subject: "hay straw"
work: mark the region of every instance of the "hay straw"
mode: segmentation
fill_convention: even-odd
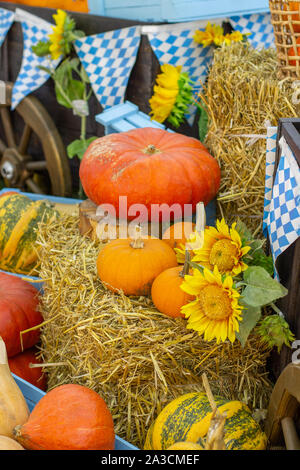
[[[200,96],[206,104],[210,122],[206,142],[207,146],[220,163],[222,176],[220,189],[218,197],[218,217],[223,216],[230,222],[239,217],[257,234],[261,233],[264,197],[265,177],[266,139],[260,136],[266,136],[266,124],[277,126],[278,118],[299,117],[300,105],[292,104],[292,97],[295,92],[290,78],[279,82],[277,78],[277,64],[276,51],[271,49],[258,51],[247,45],[240,43],[230,45],[217,48],[214,54],[214,60],[209,73],[208,81]],[[257,135],[257,138],[251,138],[250,135]]]
[[[139,447],[143,446],[148,428],[155,417],[170,400],[186,392],[203,390],[202,373],[206,372],[213,393],[222,395],[229,399],[243,399],[247,396],[249,406],[265,408],[270,396],[271,388],[266,368],[266,359],[270,351],[253,336],[243,350],[238,342],[220,344],[204,342],[195,332],[186,329],[184,319],[171,319],[159,313],[148,298],[128,298],[121,294],[113,294],[102,285],[96,274],[95,261],[101,246],[100,242],[81,237],[77,228],[78,220],[67,216],[40,227],[38,242],[40,249],[41,270],[40,274],[45,284],[40,306],[45,322],[41,329],[41,359],[48,376],[48,390],[58,385],[68,383],[82,384],[95,390],[104,398],[113,415],[116,434]]]

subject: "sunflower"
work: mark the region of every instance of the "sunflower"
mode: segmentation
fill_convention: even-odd
[[[227,34],[224,36],[224,40],[227,45],[231,44],[233,42],[239,42],[243,41],[244,37],[242,33],[239,31],[232,31],[232,32]]]
[[[174,249],[176,253],[177,261],[179,264],[183,264],[185,261],[185,254],[186,248],[190,253],[192,258],[194,257],[194,253],[201,249],[203,245],[204,241],[204,233],[202,232],[200,233],[196,230],[192,232],[187,240],[185,245],[181,244],[179,244],[179,248],[174,248]]]
[[[154,93],[149,102],[151,109],[150,114],[151,118],[161,123],[167,120],[177,128],[183,122],[185,113],[189,105],[192,101],[192,83],[187,72],[181,72],[182,67],[169,64],[163,64],[161,67],[161,72],[156,79],[156,84],[154,87]]]
[[[195,42],[196,42],[206,47],[212,44],[214,44],[218,46],[224,41],[224,37],[223,33],[224,31],[222,27],[218,25],[213,24],[212,26],[210,22],[208,22],[205,31],[197,30],[196,30],[194,35],[193,37]]]
[[[67,17],[67,13],[61,9],[57,9],[57,14],[52,15],[55,21],[55,26],[51,29],[53,29],[53,34],[49,35],[49,39],[51,43],[49,49],[51,54],[51,58],[54,60],[58,59],[64,52],[63,44],[64,40],[64,34],[65,24]]]
[[[223,219],[221,221],[217,220],[216,227],[209,227],[204,230],[204,243],[202,248],[198,250],[194,250],[195,255],[192,260],[192,261],[212,270],[216,265],[221,274],[228,274],[235,276],[246,270],[248,266],[244,263],[243,258],[250,250],[251,246],[243,246],[241,238],[237,230],[235,228],[237,223],[233,223],[230,229]]]
[[[236,338],[236,334],[239,330],[239,322],[242,318],[241,311],[243,308],[239,303],[240,293],[233,287],[233,280],[231,276],[227,276],[223,279],[216,265],[212,272],[205,268],[202,274],[198,269],[194,270],[193,275],[186,275],[180,287],[186,292],[196,297],[196,299],[182,307],[182,311],[188,320],[187,324],[187,328],[197,331],[199,335],[204,334],[204,340],[209,341],[216,339],[217,343],[224,342],[227,338],[233,343]]]
[[[156,83],[154,87],[154,93],[149,102],[152,111],[151,112],[152,119],[156,120],[156,121],[161,123],[165,121],[170,114],[176,101],[177,96],[179,91],[179,82],[178,84],[181,69],[181,65],[176,67],[169,64],[163,64],[161,67],[161,73],[157,76]]]

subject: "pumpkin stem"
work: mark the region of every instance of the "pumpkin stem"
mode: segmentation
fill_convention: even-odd
[[[190,265],[189,267],[190,258],[190,254],[189,250],[186,249],[185,252],[185,261],[183,267],[183,268],[180,273],[179,272],[180,277],[185,278],[183,277],[189,273]]]
[[[137,249],[145,248],[144,247],[144,243],[142,239],[142,234],[141,227],[138,225],[136,225],[135,230],[134,239],[130,244],[131,247]]]
[[[150,144],[144,149],[144,153],[149,155],[153,155],[153,154],[161,152],[154,146],[155,145]]]

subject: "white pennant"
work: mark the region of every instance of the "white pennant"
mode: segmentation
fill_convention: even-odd
[[[10,28],[14,21],[15,13],[11,11],[1,8],[0,9],[0,48]]]
[[[123,102],[125,93],[132,68],[135,62],[140,41],[141,31],[141,27],[131,27],[89,36],[79,39],[75,41],[75,49],[88,76],[92,87],[95,94],[104,109],[119,104]]]
[[[31,50],[32,46],[37,44],[40,41],[47,41],[49,34],[51,34],[53,25],[41,19],[22,10],[18,9],[16,11],[16,20],[21,22],[23,34],[23,43],[24,41],[22,64],[17,78],[14,84],[12,94],[12,104],[11,109],[13,109],[28,95],[40,87],[49,79],[50,75],[45,71],[39,69],[38,66],[51,67],[56,68],[61,59],[53,60],[50,61],[49,57],[39,57]]]

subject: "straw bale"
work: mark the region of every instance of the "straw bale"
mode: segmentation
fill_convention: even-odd
[[[266,139],[266,125],[277,126],[278,119],[296,117],[300,116],[300,104],[294,104],[295,90],[292,80],[287,78],[279,82],[277,75],[277,62],[276,51],[272,49],[255,50],[251,46],[244,43],[237,43],[230,46],[225,45],[215,50],[213,63],[210,69],[207,83],[200,95],[207,107],[209,118],[209,127],[206,140],[206,144],[211,152],[217,159],[221,168],[221,185],[217,200],[218,204],[218,217],[224,216],[227,221],[231,223],[237,216],[252,229],[255,235],[261,235],[264,195],[265,175]]]
[[[202,373],[206,372],[213,393],[222,395],[230,399],[244,399],[252,408],[266,408],[271,390],[266,364],[269,350],[258,342],[255,336],[251,337],[243,350],[238,342],[219,344],[205,342],[197,333],[186,329],[184,319],[171,319],[158,312],[149,298],[129,298],[121,294],[114,294],[105,287],[97,277],[95,262],[102,243],[80,236],[78,229],[78,218],[63,215],[60,219],[40,227],[38,239],[41,268],[40,275],[44,282],[44,292],[40,300],[40,307],[44,320],[41,330],[40,355],[47,373],[49,390],[60,384],[75,383],[87,386],[98,392],[107,403],[113,415],[116,433],[123,438],[139,447],[143,446],[147,430],[151,422],[169,401],[181,394],[192,391],[203,390]]]

